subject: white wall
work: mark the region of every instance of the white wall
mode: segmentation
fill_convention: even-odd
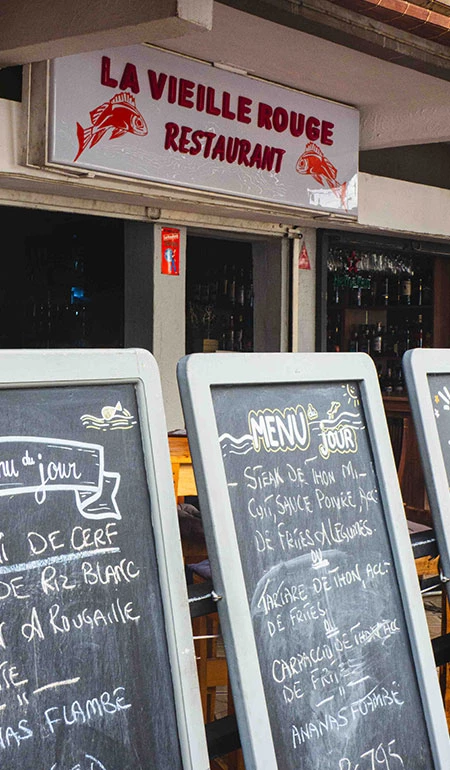
[[[359,224],[389,232],[407,233],[428,236],[438,236],[449,239],[450,235],[450,191],[423,185],[364,174],[359,174]]]

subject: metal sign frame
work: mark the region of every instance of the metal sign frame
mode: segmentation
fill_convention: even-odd
[[[140,428],[151,508],[151,523],[155,544],[169,658],[170,663],[181,755],[184,770],[207,770],[209,764],[198,681],[186,585],[169,453],[159,372],[155,359],[148,351],[136,349],[102,350],[38,350],[34,351],[10,350],[1,352],[0,398],[2,389],[128,384],[134,385],[138,404]]]
[[[444,575],[450,578],[450,490],[449,486],[450,480],[446,469],[434,411],[428,379],[428,375],[437,374],[441,375],[450,374],[450,349],[414,349],[406,352],[402,360],[402,364],[421,457],[427,492],[440,555],[441,569]],[[444,582],[447,592],[450,597],[450,583]]]
[[[390,441],[375,366],[367,354],[323,353],[250,353],[237,356],[195,354],[182,358],[178,366],[178,378],[208,545],[215,590],[223,599],[218,605],[246,766],[249,770],[279,770],[277,763],[250,612],[246,598],[246,590],[213,405],[211,387],[216,386],[262,385],[349,382],[358,382],[371,445],[381,500],[387,514],[386,521],[420,695],[436,770],[443,770],[449,766],[450,748],[448,733],[429,635]]]

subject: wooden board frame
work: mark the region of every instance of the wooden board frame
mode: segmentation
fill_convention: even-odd
[[[247,770],[281,770],[277,763],[245,586],[213,405],[211,387],[218,386],[352,382],[358,382],[370,437],[382,505],[387,514],[386,521],[424,714],[436,770],[449,767],[450,747],[446,722],[404,511],[375,366],[367,354],[322,353],[288,354],[281,353],[253,354],[235,356],[194,354],[181,359],[178,366],[178,377],[200,502],[204,519],[215,590],[223,598],[218,604],[245,761]]]
[[[450,349],[413,349],[405,353],[402,364],[422,461],[426,487],[440,556],[441,570],[445,577],[450,578],[450,482],[446,469],[437,427],[428,379],[428,375],[450,375]],[[450,598],[450,582],[444,582],[447,592]]]
[[[207,770],[209,763],[198,682],[185,576],[174,493],[159,372],[155,359],[148,351],[137,349],[98,349],[94,350],[10,350],[0,352],[0,389],[22,389],[26,388],[131,384],[135,387],[139,413],[139,420],[151,508],[151,521],[155,544],[167,642],[173,687],[181,756],[184,770]]]

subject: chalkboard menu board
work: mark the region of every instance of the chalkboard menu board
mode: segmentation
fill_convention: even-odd
[[[375,370],[367,356],[265,354],[241,357],[230,364],[226,356],[189,357],[181,362],[179,375],[188,431],[212,563],[215,590],[224,597],[221,612],[246,761],[249,768],[289,770],[399,770],[410,766],[417,770],[448,767],[450,753],[446,726],[389,442]]]
[[[0,356],[3,384],[0,388],[0,760],[0,766],[13,770],[121,770],[206,768],[208,763],[202,732],[200,702],[195,687],[195,669],[180,548],[176,533],[176,513],[164,427],[157,371],[153,359],[143,351],[51,353],[10,353]],[[173,551],[172,564],[161,562],[161,544]],[[178,606],[176,619],[171,615],[167,583]],[[155,419],[150,409],[160,410]]]
[[[428,497],[433,518],[433,522],[439,549],[442,573],[446,577],[450,577],[450,390],[450,349],[414,349],[404,355],[403,366],[422,462]],[[450,582],[444,582],[448,594],[450,597]]]

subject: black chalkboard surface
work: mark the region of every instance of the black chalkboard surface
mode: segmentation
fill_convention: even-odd
[[[450,442],[450,351],[446,349],[414,349],[405,354],[402,362],[419,446],[426,485],[440,556],[441,570],[444,577],[450,578]],[[450,580],[443,582],[450,598]]]
[[[409,602],[421,604],[404,521],[395,520],[395,506],[402,516],[393,460],[381,427],[382,407],[378,392],[376,429],[367,390],[377,374],[366,356],[257,356],[245,356],[228,369],[223,356],[205,363],[194,355],[182,361],[179,375],[202,512],[212,518],[206,527],[216,589],[225,598],[221,613],[237,702],[243,693],[238,714],[253,751],[242,741],[248,767],[285,770],[397,770],[408,767],[420,770],[449,766],[449,745],[427,637],[414,635]],[[434,725],[425,691],[429,684],[440,704]],[[266,706],[268,726],[259,730],[263,717],[260,701]],[[418,671],[424,663],[428,668],[426,686]],[[407,545],[399,554],[398,531]],[[246,692],[247,669],[253,665],[250,683]],[[436,727],[442,743],[436,750]],[[374,446],[381,436],[387,447]],[[417,661],[418,637],[422,650]],[[215,465],[222,464],[222,478]],[[404,570],[409,571],[406,588]],[[211,407],[208,412],[207,388]]]
[[[151,366],[153,378],[157,369],[147,354],[138,351],[96,356],[89,352],[69,355],[69,363],[59,367],[57,357],[47,353],[40,365],[34,356],[31,361],[50,380],[53,371],[57,383],[0,387],[0,766],[12,770],[178,770],[208,766],[202,735],[194,730],[189,739],[199,747],[192,752],[185,739],[200,712],[193,679],[186,668],[186,705],[195,714],[183,717],[176,704],[180,688],[174,644],[183,643],[179,655],[194,658],[187,630],[184,638],[172,629],[186,619],[173,620],[163,587],[165,568],[158,560],[156,541],[158,499],[151,490],[161,483],[161,497],[167,496],[164,479],[147,480],[153,465],[146,452],[161,450],[159,438],[149,432],[137,370]],[[25,357],[2,356],[2,377],[6,379],[10,370],[27,370]],[[183,598],[183,575],[181,566],[172,573],[182,584],[173,586],[173,595]],[[85,384],[95,362],[106,380]],[[161,408],[156,381],[151,391],[153,406]],[[67,381],[71,366],[75,383],[61,382],[61,368]],[[160,473],[171,481],[168,461]],[[179,556],[177,540],[167,545]],[[174,504],[163,513],[171,518]]]

